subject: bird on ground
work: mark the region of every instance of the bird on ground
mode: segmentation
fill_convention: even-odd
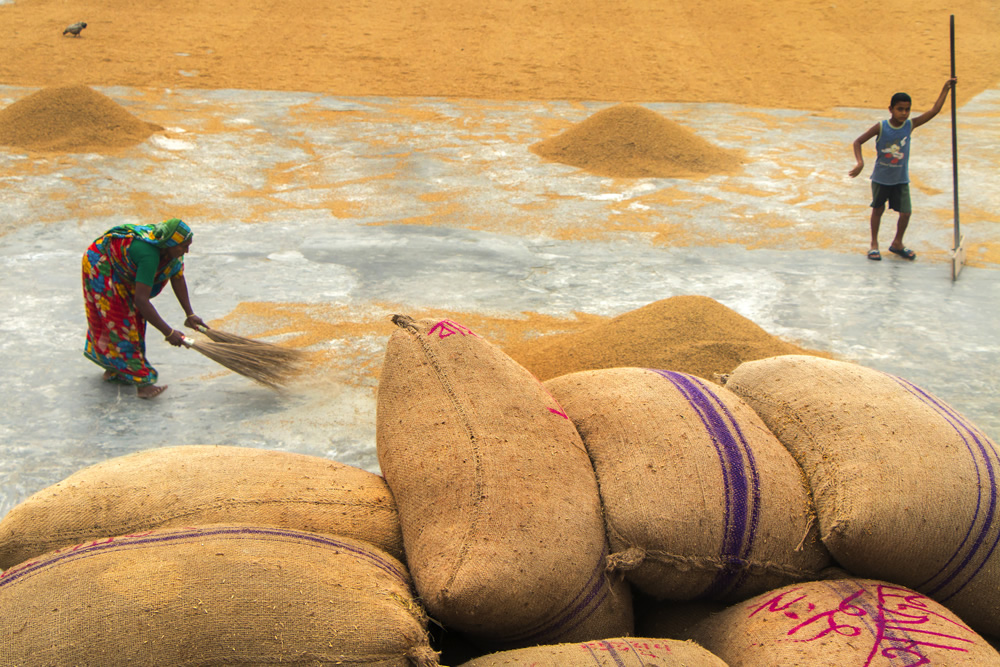
[[[79,37],[82,30],[87,27],[87,23],[83,22],[78,22],[69,26],[63,31],[63,35],[70,34],[74,36]]]

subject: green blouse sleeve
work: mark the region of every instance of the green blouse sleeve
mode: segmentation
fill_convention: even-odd
[[[130,244],[127,252],[130,258],[136,264],[137,268],[135,281],[151,287],[155,285],[155,279],[160,260],[160,254],[158,249],[154,246],[150,244],[139,240],[135,240]]]

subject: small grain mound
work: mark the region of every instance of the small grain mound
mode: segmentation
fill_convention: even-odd
[[[532,145],[530,150],[545,159],[578,167],[600,176],[631,178],[646,177],[681,177],[733,172],[740,167],[741,152],[720,148],[704,140],[685,128],[653,111],[637,105],[622,104],[601,111],[559,135]]]
[[[543,381],[573,372],[618,367],[637,367],[679,371],[714,381],[721,375],[729,373],[743,362],[788,354],[807,354],[830,357],[825,353],[804,349],[769,334],[756,324],[711,298],[702,296],[678,296],[649,304],[578,332],[548,335],[508,346],[505,351]]]
[[[0,110],[0,145],[8,145],[35,151],[52,152],[98,152],[131,146],[143,141],[153,133],[164,130],[160,126],[142,121],[108,97],[84,85],[74,85],[42,89]]]

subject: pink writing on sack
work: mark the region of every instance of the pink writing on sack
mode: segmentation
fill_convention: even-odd
[[[798,594],[799,588],[788,590],[768,599],[752,611],[748,617],[760,614],[782,614],[795,623],[785,633],[791,641],[810,642],[834,634],[846,637],[860,637],[866,630],[874,642],[863,664],[866,667],[879,655],[889,659],[904,657],[917,661],[905,663],[909,667],[932,664],[932,659],[921,649],[932,648],[953,651],[967,652],[965,645],[974,644],[976,635],[971,629],[929,608],[929,599],[909,589],[878,584],[873,592],[859,585],[858,590],[845,597],[833,608],[826,608],[830,602],[815,604],[808,601],[807,594]]]
[[[464,336],[469,335],[479,337],[472,330],[449,319],[445,319],[435,324],[428,332],[428,336],[437,333],[440,340],[456,334]]]

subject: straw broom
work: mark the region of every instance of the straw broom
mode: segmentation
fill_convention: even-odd
[[[231,370],[273,389],[278,390],[304,369],[305,353],[276,345],[206,328],[197,328],[212,341],[198,341],[184,335],[183,344]]]

